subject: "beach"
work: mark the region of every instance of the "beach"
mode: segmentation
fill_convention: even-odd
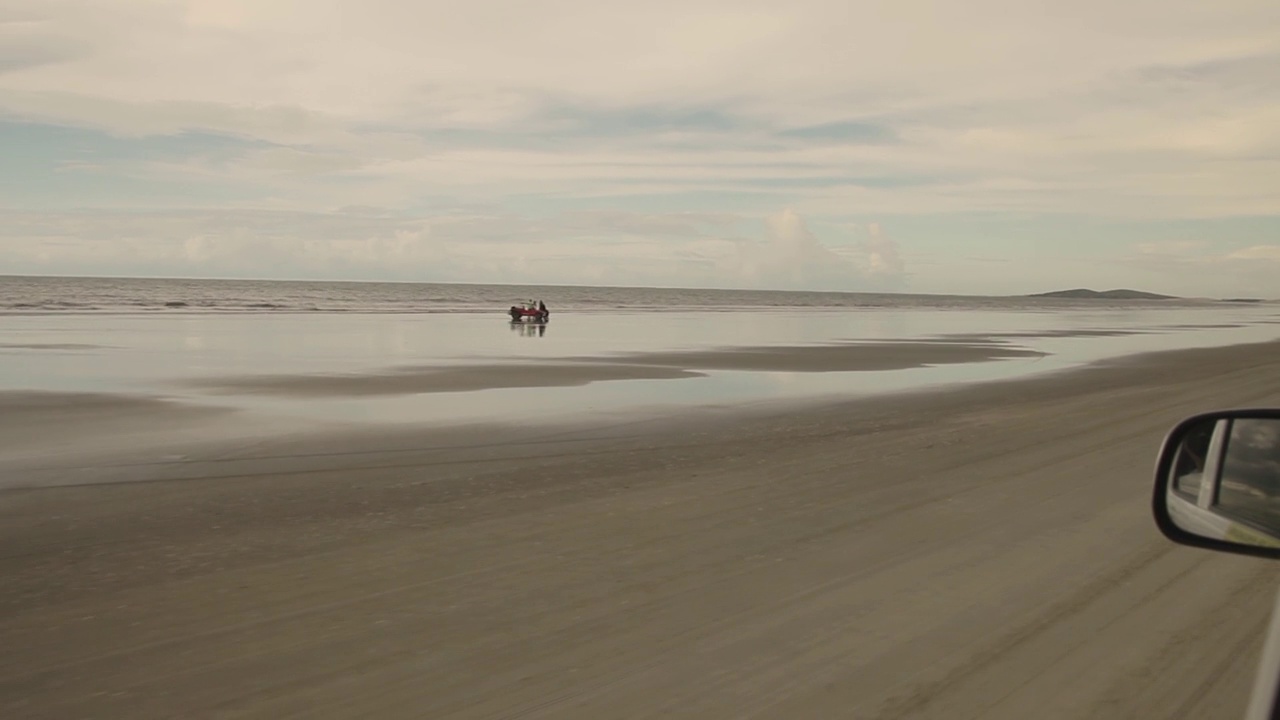
[[[1178,547],[1159,535],[1149,512],[1154,457],[1164,433],[1186,414],[1233,405],[1280,405],[1280,331],[1274,307],[1040,307],[623,312],[557,316],[542,330],[464,314],[210,314],[166,307],[164,315],[0,312],[0,671],[0,716],[7,718],[618,718],[1020,718],[1237,717],[1243,712],[1280,575],[1269,562]]]
[[[1148,511],[1152,459],[1163,433],[1182,416],[1214,406],[1280,404],[1280,344],[1147,354],[1065,374],[777,412],[742,410],[682,418],[526,429],[504,435],[484,426],[289,436],[139,464],[120,482],[9,490],[0,496],[4,586],[0,591],[0,713],[11,718],[126,717],[399,717],[464,718],[735,717],[981,718],[1238,717],[1246,702],[1264,624],[1280,577],[1269,563],[1177,547],[1158,535]]]
[[[1280,713],[1280,500],[1280,282],[1280,0],[1211,4],[872,3],[314,2],[295,0],[0,0],[0,713],[0,720],[1224,720]]]

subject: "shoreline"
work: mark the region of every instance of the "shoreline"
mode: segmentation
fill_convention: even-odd
[[[223,467],[291,457],[288,451],[272,455],[242,454],[242,448],[304,448],[333,445],[344,448],[333,453],[302,452],[315,457],[411,452],[420,447],[431,451],[495,445],[490,439],[518,432],[505,446],[528,447],[552,438],[559,442],[588,443],[606,440],[615,428],[647,428],[634,437],[649,439],[704,433],[710,429],[797,426],[828,420],[958,410],[998,398],[1015,398],[1024,391],[1058,399],[1079,392],[1079,387],[1122,393],[1150,382],[1152,371],[1162,367],[1169,382],[1190,382],[1202,366],[1229,363],[1238,355],[1280,354],[1280,339],[1227,346],[1159,351],[1109,358],[1080,366],[1051,369],[1026,376],[899,389],[865,395],[819,399],[808,397],[697,405],[683,408],[623,409],[597,417],[565,416],[538,425],[535,430],[517,420],[487,419],[448,424],[362,421],[303,423],[283,429],[266,424],[243,426],[238,420],[239,411],[161,397],[74,393],[0,392],[0,408],[12,397],[48,416],[25,419],[10,411],[0,415],[0,431],[26,430],[26,442],[56,424],[63,429],[80,427],[107,418],[118,433],[100,438],[75,461],[75,453],[39,454],[0,465],[11,479],[0,483],[0,492],[134,483],[246,477],[256,473],[225,473],[202,476],[168,470],[209,462]],[[132,449],[120,449],[120,442],[131,439],[140,443]],[[57,439],[56,448],[66,448],[66,437]],[[94,479],[95,468],[107,471]],[[50,480],[70,475],[76,479]]]
[[[672,380],[705,377],[708,371],[824,373],[902,370],[944,365],[959,365],[1007,359],[1042,358],[1046,353],[994,342],[942,340],[918,341],[856,342],[809,345],[736,347],[709,350],[623,353],[610,356],[581,356],[542,361],[529,359],[507,363],[393,368],[341,374],[299,374],[213,378],[185,382],[181,385],[221,395],[257,395],[323,398],[374,395],[407,395],[515,388],[573,387],[604,381],[643,380]]]
[[[119,322],[164,318],[195,322],[272,317],[303,323],[323,316],[398,319],[489,316],[492,323],[510,321],[505,311],[513,302],[536,296],[548,301],[554,327],[577,318],[609,321],[611,315],[632,318],[701,312],[712,316],[774,314],[783,317],[809,313],[850,312],[969,312],[1054,313],[1136,312],[1153,314],[1192,313],[1247,315],[1275,314],[1280,299],[1246,303],[1214,298],[1188,298],[1159,300],[1045,297],[1032,295],[982,295],[833,292],[675,288],[579,287],[349,283],[158,279],[71,278],[0,278],[0,318],[16,324],[27,322],[77,322],[94,318],[117,318]]]

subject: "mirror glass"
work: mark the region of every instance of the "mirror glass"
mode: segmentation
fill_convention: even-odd
[[[1182,530],[1206,538],[1260,547],[1280,548],[1280,418],[1246,418],[1227,415],[1199,421],[1186,429],[1176,447],[1170,449],[1173,454],[1167,486],[1167,509],[1171,520]]]
[[[1261,529],[1280,536],[1280,420],[1264,419],[1239,419],[1231,421],[1220,473],[1221,477],[1214,505],[1221,512],[1245,519]]]
[[[1193,425],[1184,436],[1178,448],[1171,479],[1171,490],[1193,500],[1199,497],[1206,461],[1209,455],[1209,448],[1220,420],[1206,420]]]

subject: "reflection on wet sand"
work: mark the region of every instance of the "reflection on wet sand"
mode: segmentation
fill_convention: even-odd
[[[544,322],[530,322],[514,321],[510,323],[511,331],[519,334],[524,337],[542,337],[546,335],[548,323]]]
[[[405,368],[355,374],[327,374],[213,378],[190,383],[191,387],[222,394],[251,394],[325,397],[469,391],[502,388],[582,385],[603,380],[673,379],[704,376],[702,371],[779,372],[846,372],[894,370],[1005,359],[1042,357],[1041,353],[1017,347],[992,344],[932,343],[849,344],[821,346],[732,348],[723,350],[633,354],[568,358],[560,362]]]

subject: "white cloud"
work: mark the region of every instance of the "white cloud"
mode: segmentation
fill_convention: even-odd
[[[152,264],[185,262],[160,242],[179,237],[204,266],[232,266],[257,241],[264,269],[296,261],[318,273],[329,271],[295,249],[326,254],[336,247],[356,258],[397,257],[471,276],[537,274],[574,266],[586,279],[618,275],[618,253],[635,253],[629,274],[681,282],[707,277],[895,288],[908,273],[894,245],[875,229],[834,253],[820,245],[801,221],[950,213],[1050,213],[1146,220],[1280,215],[1280,4],[1271,0],[1149,0],[1031,4],[1002,0],[912,0],[759,2],[738,0],[549,0],[545,2],[417,0],[0,0],[0,117],[89,127],[136,139],[196,130],[241,137],[245,145],[219,153],[153,154],[136,147],[130,157],[58,158],[71,179],[93,164],[95,174],[173,189],[164,201],[144,193],[101,200],[51,188],[50,207],[107,206],[135,212],[99,231],[73,216],[43,215],[41,232],[68,240],[97,238]],[[401,238],[394,220],[329,239],[322,218],[345,206],[379,207],[428,219],[430,230]],[[758,221],[784,211],[760,248],[710,221],[694,226],[655,209],[686,207]],[[198,212],[157,212],[176,202],[195,207],[296,211],[232,227],[208,228]],[[490,209],[541,202],[555,208],[645,207],[647,212],[609,216],[568,212],[546,222]],[[523,239],[529,254],[499,258],[472,249],[497,237]],[[487,208],[480,218],[461,218],[449,209],[466,204]],[[16,228],[3,228],[0,241],[10,245],[24,238]],[[826,124],[821,132],[782,132]]]
[[[857,290],[880,290],[898,286],[903,280],[901,270],[894,272],[877,265],[881,256],[873,252],[867,254],[861,267],[823,245],[810,230],[801,216],[790,208],[768,219],[768,233],[764,242],[743,242],[738,244],[738,254],[730,260],[735,267],[735,273],[750,287],[762,287],[786,289]]]
[[[849,258],[837,255],[820,243],[797,214],[788,210],[769,220],[762,240],[724,235],[723,231],[740,218],[708,214],[573,213],[545,220],[486,214],[409,218],[355,214],[175,212],[145,214],[93,212],[74,215],[8,214],[0,217],[12,230],[7,249],[12,266],[26,272],[66,271],[111,274],[138,267],[152,274],[252,277],[488,281],[579,284],[591,283],[787,289],[880,290],[900,288],[905,271],[894,245],[882,236],[874,237],[865,252]]]
[[[9,13],[38,20],[22,24],[21,41],[38,48],[75,46],[77,52],[62,62],[36,64],[0,77],[11,107],[95,123],[93,98],[133,110],[129,117],[108,113],[112,126],[198,123],[196,108],[236,110],[211,122],[259,133],[285,119],[257,120],[252,116],[295,107],[312,117],[425,126],[522,123],[548,98],[604,107],[655,104],[735,105],[753,115],[804,124],[925,108],[1055,98],[1152,66],[1182,66],[1280,50],[1274,30],[1280,14],[1273,2],[1246,0],[1211,6],[1192,0],[1072,3],[1068,13],[1004,0],[981,0],[960,5],[942,0],[849,3],[842,0],[801,0],[783,5],[724,0],[629,2],[618,0],[558,0],[536,4],[483,0],[462,4],[440,0],[341,0],[319,3],[296,0],[7,0]]]
[[[1245,248],[1231,252],[1226,257],[1230,260],[1243,260],[1254,261],[1259,260],[1280,263],[1280,245],[1259,245]],[[1273,270],[1280,271],[1280,267]]]
[[[884,235],[878,223],[873,223],[868,227],[869,237],[863,244],[867,251],[869,273],[875,276],[881,276],[895,278],[901,277],[905,272],[905,263],[895,243]]]
[[[321,3],[298,0],[201,0],[179,1],[9,0],[10,7],[46,21],[28,35],[102,46],[82,63],[46,65],[11,80],[11,87],[101,95],[136,102],[188,101],[233,104],[281,103],[361,119],[433,109],[497,121],[526,108],[519,97],[549,93],[610,103],[747,98],[785,116],[789,102],[814,103],[846,89],[851,97],[874,90],[884,108],[911,107],[921,100],[999,98],[1081,83],[1134,65],[1191,63],[1275,48],[1274,25],[1280,15],[1271,2],[1234,2],[1229,8],[1185,0],[1114,3],[1091,0],[1061,6],[1065,12],[1003,0],[981,0],[960,5],[942,0],[849,3],[838,0],[801,0],[783,5],[728,0],[628,2],[617,0],[559,0],[534,4],[487,0],[462,4],[440,0],[343,0]],[[813,117],[803,106],[802,122]]]

